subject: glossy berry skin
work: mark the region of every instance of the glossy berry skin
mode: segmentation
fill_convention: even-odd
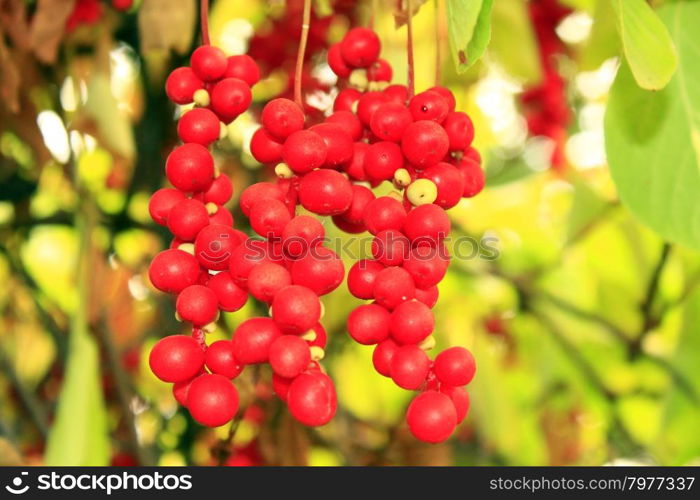
[[[374,114],[381,106],[389,101],[389,97],[381,91],[367,91],[357,100],[357,116],[365,126],[369,127]]]
[[[249,217],[252,229],[261,236],[268,238],[281,238],[284,228],[292,218],[286,205],[281,201],[274,199],[266,199],[253,205]]]
[[[436,122],[429,120],[422,120],[414,122],[407,127],[402,138],[401,147],[403,153],[410,163],[414,164],[417,168],[425,168],[442,160],[448,152],[449,146],[449,139],[444,129]]]
[[[282,160],[283,144],[274,139],[265,129],[261,127],[252,136],[250,144],[250,150],[253,157],[260,163],[273,163]]]
[[[468,148],[471,144],[474,138],[474,127],[471,119],[465,112],[450,112],[442,124],[449,138],[449,151],[462,151]]]
[[[400,267],[390,267],[384,269],[377,274],[374,285],[373,292],[376,302],[386,308],[392,310],[401,303],[405,301],[410,300],[415,297],[415,286],[409,273]]]
[[[392,179],[396,170],[404,166],[404,157],[400,147],[395,143],[387,141],[380,141],[369,146],[365,153],[364,164],[365,174],[370,181],[378,182]]]
[[[404,223],[403,230],[404,234],[414,243],[429,242],[438,242],[448,235],[451,228],[451,224],[449,218],[443,209],[433,204],[427,204],[416,207],[409,212]]]
[[[172,388],[172,392],[174,397],[179,404],[186,408],[187,406],[187,398],[189,390],[193,381],[200,375],[204,373],[203,371],[196,375],[192,378],[179,382],[174,383]]]
[[[457,425],[457,412],[449,396],[436,391],[425,391],[414,398],[408,409],[406,418],[411,433],[419,440],[430,443],[440,443],[449,438]]]
[[[261,119],[263,127],[276,139],[282,142],[286,139],[293,133],[303,129],[305,120],[303,111],[294,101],[284,98],[276,98],[266,104],[262,110]]]
[[[318,346],[325,350],[327,343],[327,333],[322,324],[318,322],[311,330],[316,334],[316,338],[313,341],[309,342],[309,346]]]
[[[218,205],[224,205],[231,199],[233,192],[233,187],[230,178],[226,175],[222,174],[215,178],[209,188],[203,192],[203,203],[214,203]]]
[[[225,424],[231,420],[238,411],[239,401],[238,393],[234,385],[225,376],[213,374],[204,374],[193,381],[188,391],[187,402],[187,407],[194,420],[203,425],[211,427],[217,427]]]
[[[390,319],[391,315],[385,308],[375,304],[365,304],[358,307],[351,312],[347,321],[347,326],[350,336],[357,342],[364,345],[373,345],[383,341],[389,337]]]
[[[406,217],[406,210],[401,202],[391,197],[384,196],[377,198],[373,201],[369,203],[365,211],[364,222],[368,230],[371,234],[376,235],[380,232],[386,230],[394,230],[398,231],[402,230]]]
[[[309,364],[311,360],[309,345],[300,337],[293,335],[282,335],[275,340],[270,347],[269,360],[272,369],[274,373],[282,377],[289,378],[294,378],[303,372]]]
[[[327,59],[328,64],[332,71],[340,78],[348,78],[352,72],[352,68],[348,66],[343,57],[342,58],[340,43],[337,43],[330,46],[328,50]]]
[[[433,286],[426,289],[416,288],[415,293],[415,299],[423,303],[432,309],[435,305],[439,297],[439,291],[437,286]]]
[[[333,108],[334,111],[353,111],[353,107],[363,94],[356,89],[352,88],[347,88],[340,91],[336,97]]]
[[[466,385],[473,379],[476,369],[475,361],[470,351],[462,347],[456,346],[447,349],[442,352],[435,358],[434,371],[440,382],[452,386],[462,386]]]
[[[369,81],[378,82],[390,82],[393,75],[393,71],[391,66],[385,59],[379,59],[369,67],[367,71],[367,76]]]
[[[332,220],[336,227],[337,227],[342,231],[349,234],[360,234],[366,230],[362,223],[357,224],[349,221],[343,218],[342,215],[336,215],[332,216]]]
[[[248,186],[241,194],[239,203],[242,211],[246,217],[250,217],[252,206],[257,202],[261,200],[267,201],[272,199],[284,202],[285,198],[285,195],[281,188],[276,184],[268,182],[260,182]]]
[[[390,338],[387,339],[377,344],[373,352],[372,360],[375,370],[382,375],[386,377],[391,377],[391,365],[393,357],[399,346]]]
[[[398,347],[392,358],[391,365],[391,377],[395,384],[402,388],[409,390],[416,390],[424,383],[430,370],[430,360],[426,353],[416,346],[411,344]]]
[[[193,52],[190,59],[190,65],[197,76],[202,80],[206,82],[213,82],[223,77],[227,69],[228,62],[224,53],[221,49],[208,45],[202,45]]]
[[[188,143],[175,148],[169,155],[167,159],[165,168],[168,179],[177,189],[187,192],[203,191],[208,189],[214,180],[214,162],[210,152],[204,146],[194,143]]]
[[[230,273],[226,272],[222,272],[213,276],[207,281],[206,286],[212,290],[216,295],[220,309],[227,312],[234,312],[240,309],[246,304],[248,297],[248,293],[242,288],[235,283]]]
[[[158,224],[163,226],[167,225],[167,221],[170,211],[174,205],[185,198],[185,194],[176,189],[168,188],[162,188],[151,195],[148,207],[151,218]]]
[[[420,245],[413,247],[403,264],[403,268],[410,273],[417,288],[427,289],[439,283],[444,277],[450,262],[446,248],[442,245]]]
[[[403,106],[406,106],[408,99],[408,88],[404,85],[397,84],[393,84],[388,86],[383,92],[389,101]]]
[[[149,266],[149,278],[154,287],[161,291],[168,293],[178,293],[187,287],[196,283],[199,276],[200,268],[198,263],[195,257],[188,253],[177,249],[167,249],[156,255]]]
[[[168,77],[165,84],[165,88],[168,98],[176,104],[185,105],[193,102],[193,95],[195,91],[204,88],[204,83],[194,72],[190,67],[181,67],[172,71]]]
[[[360,27],[356,27],[347,32],[341,43],[340,48],[342,57],[349,66],[356,68],[364,68],[368,67],[377,61],[381,48],[381,43],[377,35],[370,29]]]
[[[319,320],[321,315],[321,305],[317,295],[311,290],[305,287],[297,285],[291,285],[280,290],[276,295],[272,303],[272,318],[282,331],[291,334],[302,334],[314,327]]]
[[[194,245],[195,247],[195,256],[202,267],[212,270],[223,270],[228,269],[230,256],[235,248],[243,243],[240,234],[230,226],[219,224],[210,224],[202,229],[197,235]]]
[[[397,306],[391,314],[390,329],[392,338],[399,344],[417,344],[421,342],[433,332],[435,325],[434,315],[428,306],[416,300],[412,300],[401,303]]]
[[[322,136],[315,132],[310,130],[300,130],[291,134],[284,143],[282,154],[282,158],[292,171],[299,173],[306,173],[322,166],[325,162],[328,151],[326,144]]]
[[[341,126],[343,130],[350,134],[353,141],[359,141],[362,137],[364,130],[362,123],[356,115],[349,111],[341,110],[333,113],[333,114],[326,118],[326,123],[329,123]]]
[[[470,398],[467,390],[463,387],[453,387],[442,385],[440,389],[440,392],[450,397],[455,407],[457,419],[457,424],[461,423],[467,416],[470,406]]]
[[[335,215],[343,213],[349,208],[352,201],[353,193],[352,187],[347,178],[337,171],[325,169],[322,169],[307,173],[302,179],[299,186],[299,200],[303,207],[312,212],[319,215]]]
[[[485,183],[485,175],[479,164],[471,159],[463,158],[457,163],[457,167],[463,179],[463,189],[462,196],[468,198],[475,196],[477,194],[483,190]]]
[[[188,143],[195,143],[206,147],[220,138],[220,120],[213,111],[205,108],[195,108],[188,111],[179,119],[177,127],[178,135],[183,142]]]
[[[379,106],[372,116],[370,122],[370,127],[373,133],[380,139],[384,141],[399,142],[401,139],[405,130],[413,121],[411,113],[405,106],[391,102],[387,102]]]
[[[364,142],[355,142],[353,145],[353,156],[350,162],[344,166],[344,170],[352,180],[361,181],[368,180],[364,169],[364,160],[366,152],[370,146]]]
[[[227,340],[219,340],[209,345],[205,354],[205,363],[207,367],[212,373],[221,375],[229,379],[234,379],[243,371],[243,366],[239,364],[234,355],[234,350],[232,342]]]
[[[229,260],[229,271],[235,283],[242,288],[247,289],[248,278],[251,271],[254,267],[264,262],[274,262],[277,260],[270,255],[271,249],[268,242],[257,240],[248,240],[235,248]]]
[[[215,224],[228,226],[233,227],[234,222],[232,213],[225,208],[221,206],[216,206],[216,212],[210,215],[209,218],[210,224]]]
[[[168,217],[168,228],[173,235],[186,242],[193,241],[199,232],[210,223],[209,214],[204,204],[194,199],[184,199],[173,206]]]
[[[364,259],[357,262],[349,269],[347,280],[347,285],[349,290],[352,295],[360,299],[368,300],[374,298],[373,290],[377,275],[386,267],[375,260]]]
[[[298,258],[304,256],[312,249],[322,244],[325,237],[325,231],[322,224],[316,218],[306,215],[300,215],[291,219],[285,226],[282,232],[282,238],[283,248],[286,254],[292,258]]]
[[[244,81],[237,78],[226,78],[216,83],[211,92],[211,108],[221,120],[226,123],[230,123],[239,115],[247,110],[252,100],[252,94],[249,85]]]
[[[287,393],[287,404],[292,416],[304,425],[311,426],[319,426],[327,424],[334,417],[337,407],[337,396],[331,379],[325,374],[318,372],[304,372],[294,379]]]
[[[364,225],[364,217],[367,206],[376,198],[373,192],[365,186],[354,184],[352,186],[353,194],[352,201],[349,207],[342,215],[343,219],[354,224],[360,224]]]
[[[210,289],[202,285],[191,285],[183,290],[178,296],[176,302],[176,308],[177,312],[183,321],[189,322],[196,326],[203,326],[212,322],[216,319],[218,312],[218,301],[215,293]]]
[[[351,160],[353,152],[353,139],[349,132],[344,129],[341,125],[333,123],[321,123],[308,129],[320,135],[323,139],[326,145],[327,154],[324,162],[324,166],[330,168],[339,168]]]
[[[272,319],[261,317],[255,317],[247,320],[240,324],[236,329],[233,334],[232,340],[235,358],[241,363],[246,364],[254,364],[267,362],[269,358],[269,353],[270,347],[275,340],[283,334]]]
[[[437,197],[434,203],[445,210],[453,207],[458,203],[462,196],[464,188],[462,175],[456,167],[448,163],[441,162],[427,168],[421,173],[421,177],[431,180],[437,186]]]
[[[448,104],[440,94],[432,91],[425,91],[414,96],[409,103],[409,109],[412,116],[415,121],[424,120],[431,120],[441,124],[445,119],[449,112]]]
[[[152,349],[149,356],[149,365],[152,371],[160,380],[173,383],[188,380],[197,374],[203,368],[205,357],[204,352],[195,339],[185,335],[173,335],[165,337],[158,341]]]
[[[427,91],[435,92],[442,96],[445,100],[448,106],[449,112],[453,112],[456,107],[456,100],[453,93],[447,88],[442,86],[436,86],[429,89]]]
[[[277,292],[283,288],[292,284],[292,279],[289,271],[281,265],[276,263],[266,262],[253,267],[248,276],[248,291],[257,299],[266,303],[271,303]]]
[[[410,252],[410,242],[401,232],[393,229],[380,231],[375,237],[371,246],[371,250],[375,260],[386,266],[397,266],[401,265]]]
[[[229,56],[227,59],[227,67],[223,76],[226,78],[230,77],[237,78],[246,82],[249,87],[253,87],[260,79],[260,73],[257,63],[249,56],[244,54],[240,55]]]
[[[344,266],[342,261],[338,255],[331,249],[321,246],[317,246],[298,259],[293,262],[291,266],[291,278],[293,283],[308,288],[318,295],[324,295],[334,290],[342,283],[344,276]]]
[[[290,386],[293,381],[293,379],[280,376],[273,372],[272,377],[272,385],[274,393],[278,396],[279,399],[286,403],[289,389]]]

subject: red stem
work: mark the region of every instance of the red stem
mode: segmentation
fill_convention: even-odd
[[[302,83],[304,60],[307,43],[311,17],[311,0],[304,0],[304,5],[301,36],[297,56],[294,83],[294,97],[295,101],[303,111],[304,108],[302,96]]]
[[[202,349],[202,350],[206,351],[207,347],[205,338],[205,334],[203,330],[199,328],[195,327],[193,327],[192,333],[192,337],[197,341]]]
[[[407,19],[407,48],[408,70],[408,87],[409,99],[413,97],[415,92],[414,83],[414,65],[413,42],[413,36],[412,21],[413,13],[411,0],[406,0],[406,7],[408,16]]]
[[[208,20],[209,0],[200,0],[200,19],[201,27],[202,45],[210,45],[210,41],[208,25]]]

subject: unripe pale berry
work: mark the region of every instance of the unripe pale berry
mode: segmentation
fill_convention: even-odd
[[[272,318],[279,327],[285,332],[291,334],[302,334],[312,328],[319,320],[321,316],[321,304],[316,294],[308,288],[297,285],[291,285],[280,290],[276,295],[272,304]]]
[[[319,215],[336,215],[345,212],[349,207],[352,201],[353,193],[352,187],[347,178],[340,173],[333,170],[322,169],[307,173],[302,179],[299,186],[299,200],[303,207],[310,211]]]
[[[357,262],[352,266],[348,274],[347,285],[349,290],[352,295],[360,299],[368,300],[374,297],[373,290],[377,275],[386,267],[377,261],[365,259]]]
[[[221,120],[226,123],[230,123],[239,115],[247,110],[252,100],[252,94],[249,85],[244,81],[237,78],[226,78],[216,83],[211,92],[211,107]]]
[[[249,217],[252,229],[261,236],[268,238],[281,238],[283,230],[292,217],[286,205],[281,201],[274,199],[266,199],[253,205]]]
[[[250,144],[250,150],[252,155],[258,162],[265,163],[273,163],[282,160],[283,144],[277,141],[261,126],[252,136]]]
[[[297,258],[307,254],[312,249],[322,244],[325,236],[325,231],[322,224],[318,220],[313,217],[305,215],[301,215],[293,218],[286,224],[282,232],[282,237],[283,247],[286,254],[293,258]]]
[[[374,297],[377,303],[390,310],[392,310],[401,303],[415,297],[415,286],[413,280],[408,272],[399,267],[389,267],[380,271],[376,277],[373,290]]]
[[[305,120],[303,111],[294,101],[284,98],[276,98],[266,104],[262,110],[261,121],[264,128],[275,138],[280,141],[284,141],[293,133],[303,129]]]
[[[234,350],[234,356],[240,363],[247,364],[263,363],[268,361],[270,347],[275,340],[283,334],[272,319],[261,317],[255,317],[247,320],[240,324],[233,333],[232,341]]]
[[[377,35],[372,30],[361,27],[356,27],[347,32],[345,36],[341,42],[340,49],[342,57],[349,66],[357,68],[364,68],[368,67],[377,61],[381,48],[381,43]]]
[[[412,116],[415,121],[422,120],[431,120],[441,124],[445,119],[449,112],[449,108],[448,103],[439,93],[431,91],[425,91],[414,96],[409,103],[409,109]]]
[[[220,121],[216,114],[211,110],[204,108],[194,108],[184,113],[180,118],[178,122],[177,129],[178,135],[183,142],[188,143],[196,143],[206,147],[218,140],[221,132]]]
[[[293,133],[285,140],[282,152],[282,158],[287,165],[296,173],[305,173],[322,166],[325,162],[328,151],[326,144],[322,136],[315,132],[310,130],[300,130]]]
[[[450,397],[437,391],[426,391],[415,397],[409,406],[406,418],[411,433],[419,440],[430,443],[437,443],[445,441],[453,432],[457,423],[457,413]]]
[[[344,266],[342,261],[338,255],[332,250],[321,246],[317,246],[298,259],[293,262],[291,266],[291,279],[294,284],[304,286],[310,289],[318,295],[324,295],[331,292],[339,286],[344,277]]]
[[[203,425],[211,427],[217,427],[225,424],[231,420],[238,411],[239,401],[238,393],[234,385],[225,376],[213,374],[204,374],[193,381],[188,391],[187,407],[194,420]]]
[[[414,345],[411,344],[398,347],[392,358],[391,365],[391,379],[400,387],[410,390],[416,390],[424,383],[430,370],[430,360],[423,350]]]
[[[377,182],[392,179],[396,171],[404,166],[404,157],[400,147],[395,143],[387,141],[382,141],[373,144],[366,150],[364,160],[364,168],[366,176],[369,180]]]
[[[399,347],[392,338],[388,338],[378,344],[377,344],[373,352],[372,360],[375,370],[382,375],[386,377],[391,377],[391,365],[394,354]]]
[[[368,204],[364,216],[364,222],[369,232],[375,235],[382,231],[391,229],[400,231],[403,227],[407,215],[402,203],[391,197],[387,196],[383,196],[377,198]]]
[[[353,139],[349,132],[344,129],[341,125],[327,122],[312,126],[309,130],[317,133],[322,137],[326,146],[327,154],[323,165],[330,168],[339,168],[351,160],[353,152]]]
[[[216,294],[220,310],[230,312],[234,312],[242,308],[247,301],[248,293],[236,284],[229,272],[221,272],[211,277],[205,285],[212,290]]]
[[[370,122],[370,126],[373,133],[380,139],[386,141],[399,142],[401,139],[405,130],[413,121],[411,113],[405,106],[391,102],[388,102],[380,105],[372,115]]]
[[[219,340],[209,345],[205,354],[205,363],[207,367],[212,373],[221,375],[229,379],[234,379],[242,372],[243,366],[239,364],[234,355],[234,350],[232,342],[227,340]]]
[[[348,317],[347,324],[348,331],[351,337],[357,342],[364,345],[372,345],[386,340],[389,336],[390,321],[391,315],[385,308],[375,304],[364,304],[354,309]]]
[[[218,301],[215,293],[210,289],[202,285],[191,285],[183,290],[178,296],[176,302],[176,310],[180,318],[184,321],[190,322],[195,326],[204,326],[214,321],[218,314]]]
[[[434,315],[428,306],[416,300],[412,300],[401,303],[397,306],[391,314],[390,329],[392,338],[399,344],[417,344],[421,342],[433,332],[435,325]]]
[[[329,422],[335,414],[337,407],[337,397],[333,383],[327,375],[317,372],[304,372],[294,379],[287,393],[287,404],[291,414],[301,423],[308,426],[321,426]]]
[[[402,264],[404,260],[408,255],[410,250],[410,242],[401,232],[393,229],[389,229],[377,233],[372,243],[371,248],[372,254],[376,260],[386,266],[398,266]]]
[[[173,383],[188,380],[197,374],[203,368],[205,357],[204,352],[195,339],[184,335],[173,335],[160,339],[152,349],[149,356],[149,365],[153,373],[161,380]]]
[[[434,203],[438,196],[438,189],[436,184],[430,179],[420,178],[422,179],[417,179],[409,184],[406,190],[406,197],[411,204],[415,206],[419,206]]]
[[[266,202],[272,199],[284,202],[285,198],[285,195],[279,185],[268,182],[260,182],[248,186],[241,194],[239,203],[242,211],[247,217],[250,217],[252,207],[256,202],[261,201]]]
[[[424,168],[440,161],[444,158],[448,151],[449,147],[449,141],[446,131],[437,123],[430,120],[422,120],[414,122],[407,127],[402,138],[401,147],[406,158],[413,164],[420,168]]]
[[[436,357],[434,365],[434,371],[441,383],[453,386],[462,386],[466,385],[473,379],[476,369],[475,361],[470,351],[462,347],[456,346],[445,350]]]
[[[249,56],[244,54],[240,55],[229,56],[227,59],[227,67],[223,78],[231,77],[240,79],[247,83],[249,87],[253,87],[260,79],[260,73],[257,63]]]
[[[223,77],[227,68],[228,62],[224,53],[221,49],[208,45],[203,45],[194,50],[190,59],[190,65],[197,76],[202,80],[206,82],[211,82],[219,79]]]
[[[185,194],[176,189],[168,188],[161,188],[150,196],[148,208],[151,218],[158,224],[163,226],[167,225],[167,221],[170,211],[174,205],[185,198]]]
[[[210,152],[204,146],[194,143],[188,143],[175,148],[169,155],[166,160],[166,164],[165,168],[168,179],[176,188],[186,192],[190,192],[203,191],[209,188],[214,180],[214,162]]]
[[[194,245],[195,249],[195,255],[201,266],[213,270],[223,270],[228,269],[230,256],[235,248],[243,243],[240,234],[230,226],[218,224],[210,224],[202,229],[197,235]]]
[[[188,67],[181,67],[172,71],[168,77],[165,84],[166,94],[170,100],[177,104],[183,105],[190,104],[193,100],[194,93],[198,90],[204,88],[204,82],[198,78],[192,69]]]
[[[300,337],[293,335],[281,335],[270,345],[269,360],[271,367],[275,374],[287,378],[294,378],[303,372],[311,361],[309,345]]]
[[[352,68],[347,65],[341,53],[340,43],[337,43],[330,46],[328,50],[327,59],[328,64],[332,71],[340,78],[347,78],[351,75]]]
[[[433,204],[427,204],[415,208],[409,212],[404,223],[403,230],[404,234],[413,242],[438,242],[448,235],[451,228],[451,224],[449,218],[443,209]]]
[[[193,241],[199,232],[210,223],[210,217],[204,204],[194,199],[184,199],[173,206],[168,217],[168,229],[178,238],[184,241]]]
[[[255,298],[263,302],[271,303],[277,292],[283,288],[292,284],[292,279],[290,273],[286,268],[279,264],[268,262],[264,262],[254,267],[250,272],[248,276],[248,290]]]

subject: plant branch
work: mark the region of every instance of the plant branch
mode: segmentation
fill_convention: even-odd
[[[294,99],[298,106],[303,110],[304,106],[302,95],[302,85],[304,62],[307,43],[311,19],[311,0],[304,0],[301,36],[298,49],[295,72],[294,85]]]
[[[414,64],[413,39],[412,16],[413,18],[412,0],[406,0],[407,20],[406,24],[407,26],[407,50],[408,72],[408,80],[407,84],[408,88],[409,100],[415,95],[415,86],[414,79],[415,81]]]
[[[210,40],[208,22],[209,0],[200,0],[200,19],[202,42],[203,45],[210,45]]]

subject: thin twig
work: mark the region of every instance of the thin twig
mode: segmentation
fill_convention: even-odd
[[[302,85],[304,62],[307,43],[311,19],[311,0],[304,0],[302,26],[300,41],[297,54],[294,83],[294,99],[298,106],[303,110],[304,106],[302,95]]]
[[[208,20],[209,0],[200,0],[200,19],[202,42],[203,45],[210,45],[210,39],[208,25]]]
[[[413,41],[413,36],[412,19],[413,15],[412,2],[411,0],[406,0],[407,20],[406,24],[407,26],[407,50],[408,72],[408,89],[409,99],[413,97],[415,92],[415,85],[414,64]]]

